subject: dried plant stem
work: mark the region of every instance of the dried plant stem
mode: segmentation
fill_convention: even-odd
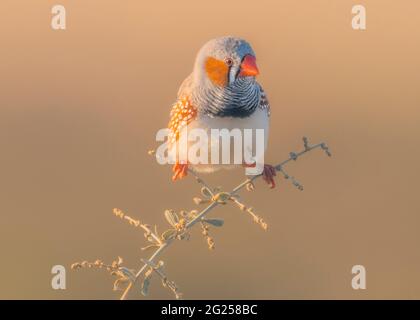
[[[134,219],[129,216],[124,214],[120,209],[115,208],[113,209],[114,215],[115,215],[120,218],[123,219],[127,220],[129,224],[138,227],[142,228],[145,232],[145,237],[151,237],[158,246],[162,244],[161,240],[158,235],[151,230],[148,225],[143,224],[138,220]]]
[[[212,188],[199,176],[197,174],[194,170],[188,169],[188,172],[193,175],[198,183],[202,185],[202,186],[206,188],[211,192],[212,192]]]
[[[214,189],[210,188],[191,168],[189,171],[196,179],[212,196],[210,204],[186,224],[184,230],[187,230],[193,227],[197,222],[201,222],[202,220],[212,209],[221,204],[225,204],[227,200],[232,200],[241,206],[245,206],[235,198],[239,191],[263,175],[261,174],[248,178],[237,186],[229,193],[221,192],[214,194]],[[156,236],[159,241],[159,245],[155,252],[150,256],[148,260],[144,261],[142,266],[135,275],[135,279],[128,284],[120,299],[123,300],[127,298],[129,292],[134,285],[145,270],[153,264],[155,259],[160,256],[165,249],[171,245],[176,238],[168,239],[164,242]],[[308,140],[305,136],[303,139],[305,149],[297,153],[291,152],[288,159],[285,160],[275,166],[275,170],[282,172],[285,178],[289,178],[283,167],[291,161],[295,161],[304,154],[318,148],[320,148],[324,150],[328,156],[332,156],[328,148],[323,142],[312,146],[308,145]],[[252,208],[247,212],[252,215],[255,221],[261,225],[265,230],[267,226],[262,219],[253,213]],[[142,224],[139,225],[150,235],[155,238],[153,233],[149,228],[145,229]],[[302,186],[294,180],[292,180],[293,184],[300,190],[302,190]]]
[[[212,202],[208,207],[203,210],[192,220],[186,225],[186,229],[188,229],[201,220],[201,218],[205,216],[208,212],[218,204],[217,202]],[[145,262],[141,268],[136,274],[135,279],[135,281],[130,283],[122,295],[120,299],[122,300],[126,299],[127,295],[131,288],[139,278],[148,265]],[[171,239],[161,245],[153,254],[153,255],[149,257],[148,262],[152,263],[175,239]]]
[[[275,168],[278,172],[283,170],[283,166],[290,162],[291,161],[295,161],[300,157],[306,153],[317,148],[321,148],[327,152],[327,155],[331,156],[328,149],[325,144],[326,143],[321,143],[311,146],[309,146],[306,142],[305,145],[305,149],[298,153],[294,153],[292,158],[292,155],[289,156],[289,158],[276,165]],[[235,188],[233,190],[230,194],[234,195],[243,188],[249,183],[262,176],[262,174],[258,174],[260,175],[255,175],[252,177],[246,180],[240,184]],[[303,138],[304,142],[307,141],[305,137]]]
[[[131,287],[136,283],[138,279],[146,268],[149,266],[147,265],[149,264],[145,263],[144,264],[138,272],[136,273],[134,281],[129,283],[125,290],[120,298],[120,300],[125,300],[129,291],[130,291]],[[159,247],[148,260],[149,262],[153,262],[163,251],[166,247],[168,247],[172,240],[171,240]]]

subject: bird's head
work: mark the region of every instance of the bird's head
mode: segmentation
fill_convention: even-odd
[[[234,84],[237,80],[246,78],[250,81],[254,81],[255,78],[259,73],[256,63],[255,54],[249,43],[242,39],[228,36],[214,39],[207,42],[198,52],[194,68],[194,76],[196,84],[207,85],[211,85],[221,87],[226,87]]]

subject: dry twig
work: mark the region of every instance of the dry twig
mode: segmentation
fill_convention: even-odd
[[[127,221],[131,225],[143,229],[145,238],[150,244],[142,249],[156,249],[147,260],[141,259],[142,265],[137,272],[122,266],[123,259],[119,258],[109,266],[98,260],[92,263],[85,261],[73,264],[71,269],[90,268],[104,268],[112,275],[118,276],[114,284],[114,290],[120,290],[122,285],[126,285],[120,299],[125,300],[130,290],[139,280],[143,274],[141,294],[147,295],[152,274],[156,274],[161,279],[163,286],[169,288],[174,294],[177,299],[181,297],[179,290],[173,281],[169,281],[163,270],[163,261],[153,262],[176,240],[189,239],[189,229],[199,222],[201,226],[203,234],[210,249],[214,249],[214,240],[209,234],[209,226],[222,227],[223,219],[210,219],[206,217],[215,207],[229,203],[233,203],[241,210],[248,213],[265,231],[268,227],[267,223],[255,213],[253,207],[248,207],[240,201],[238,193],[244,188],[250,191],[255,189],[253,181],[262,176],[262,173],[248,178],[229,192],[222,191],[220,187],[212,188],[200,177],[193,170],[189,169],[189,173],[193,176],[201,186],[201,197],[196,197],[192,200],[198,205],[208,205],[200,211],[195,210],[189,211],[181,211],[179,214],[173,210],[166,210],[164,214],[166,219],[171,227],[159,235],[156,225],[153,231],[150,226],[128,216],[119,209],[114,209],[114,214],[118,217]],[[285,179],[289,179],[298,190],[303,190],[303,186],[293,177],[288,174],[283,167],[290,162],[298,160],[304,154],[320,147],[328,156],[332,156],[325,142],[310,146],[308,139],[304,136],[303,140],[304,148],[301,152],[291,152],[288,158],[275,166],[276,170],[282,174]],[[153,150],[148,153],[154,155]]]

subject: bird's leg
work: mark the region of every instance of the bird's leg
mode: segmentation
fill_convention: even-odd
[[[176,181],[177,179],[181,179],[186,176],[187,176],[188,170],[188,164],[182,164],[177,162],[173,167],[172,170],[174,173],[174,175],[172,177],[172,181]]]
[[[274,178],[276,175],[276,170],[274,166],[268,164],[264,164],[263,175],[262,177],[265,182],[270,185],[270,188],[274,188],[276,186]]]
[[[274,178],[276,175],[276,170],[274,166],[268,164],[264,164],[264,168],[263,170],[262,177],[265,182],[270,185],[270,188],[274,188],[276,186]],[[255,167],[256,164],[254,163],[251,164],[243,163],[243,166],[246,167]]]

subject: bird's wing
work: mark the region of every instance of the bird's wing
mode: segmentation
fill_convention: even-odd
[[[270,116],[271,111],[270,109],[270,105],[266,94],[261,85],[260,86],[260,93],[261,91],[260,97],[259,108],[267,111],[267,115]]]
[[[170,120],[168,126],[170,130],[169,141],[171,144],[176,142],[179,138],[181,130],[187,125],[193,121],[197,116],[197,109],[191,103],[188,96],[181,96],[171,109]]]
[[[168,126],[170,130],[169,142],[171,143],[178,141],[180,134],[181,130],[192,121],[196,118],[197,114],[197,108],[192,105],[189,98],[191,91],[192,77],[191,73],[182,83],[178,91],[177,96],[177,102],[173,106],[170,113],[170,120]]]

